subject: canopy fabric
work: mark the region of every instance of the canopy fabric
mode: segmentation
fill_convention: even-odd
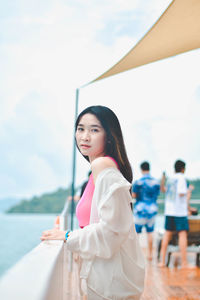
[[[90,82],[91,83],[122,72],[156,61],[182,53],[195,49],[200,48],[200,0],[173,0],[158,20],[141,40],[117,63],[107,71],[97,78]]]

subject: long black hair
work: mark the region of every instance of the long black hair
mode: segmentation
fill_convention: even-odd
[[[113,157],[117,162],[120,170],[124,177],[131,183],[133,178],[131,165],[128,159],[124,143],[121,127],[118,119],[114,112],[107,107],[98,105],[96,106],[92,106],[88,107],[81,112],[77,118],[75,125],[75,132],[82,116],[89,113],[95,115],[100,122],[106,133],[105,150],[105,155]],[[88,156],[84,156],[88,161],[89,160]]]

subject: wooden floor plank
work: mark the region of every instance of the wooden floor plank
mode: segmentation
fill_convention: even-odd
[[[179,270],[181,269],[172,270],[168,268],[159,269],[156,265],[152,263],[147,266],[147,270],[145,282],[145,289],[141,300],[146,300],[151,294],[151,300],[159,299],[166,300],[170,299],[199,300],[200,298],[200,267],[193,270]]]
[[[157,265],[156,253],[154,253],[154,258],[151,262],[147,261],[146,265],[146,269],[145,288],[141,300],[147,300],[145,299],[155,300],[159,299],[160,300],[200,300],[200,268],[188,269],[181,269],[179,264],[177,265],[177,261],[180,262],[180,253],[175,254],[176,258],[171,260],[169,267],[159,268]],[[191,265],[195,267],[195,254],[191,253],[189,259]],[[145,255],[146,250],[147,249],[143,249]],[[176,262],[174,266],[173,262]]]

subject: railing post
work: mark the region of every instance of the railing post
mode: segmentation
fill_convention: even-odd
[[[73,141],[73,156],[72,173],[72,177],[71,194],[72,198],[71,203],[71,230],[73,230],[74,225],[73,221],[74,209],[75,205],[74,201],[75,189],[75,184],[76,166],[76,147],[75,136],[75,132],[74,130]],[[78,112],[79,90],[79,89],[76,89],[76,94],[75,111],[75,117],[74,126],[77,118]]]

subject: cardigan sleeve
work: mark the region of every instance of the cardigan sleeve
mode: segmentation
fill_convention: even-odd
[[[76,230],[71,233],[67,241],[67,248],[74,252],[78,252],[83,259],[91,259],[96,256],[101,257],[106,259],[109,258],[118,251],[123,242],[125,241],[129,234],[130,230],[133,225],[133,217],[130,205],[131,197],[129,189],[130,189],[130,184],[126,181],[118,170],[107,170],[106,172],[102,171],[100,178],[97,178],[95,189],[95,195],[99,218],[99,222],[91,224],[81,229]]]

